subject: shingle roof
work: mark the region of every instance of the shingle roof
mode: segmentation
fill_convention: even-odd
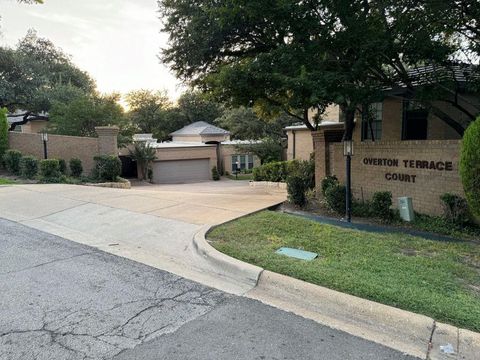
[[[226,130],[225,130],[203,121],[200,121],[193,123],[182,128],[170,134],[171,135],[226,135],[231,134]]]

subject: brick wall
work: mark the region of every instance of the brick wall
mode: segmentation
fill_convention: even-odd
[[[370,143],[356,143],[352,160],[352,190],[356,199],[370,199],[375,191],[392,191],[394,205],[395,207],[399,196],[408,196],[413,198],[414,210],[423,213],[440,215],[442,211],[442,205],[439,197],[446,192],[454,193],[464,196],[463,189],[458,171],[460,147],[460,141],[454,140],[429,140],[425,141],[390,141]],[[328,145],[329,159],[329,174],[337,176],[341,182],[345,183],[345,160],[343,154],[343,148],[341,143],[333,143]],[[317,163],[321,161],[321,157],[317,157]],[[433,166],[438,169],[429,168]]]
[[[49,158],[63,159],[68,163],[71,158],[79,158],[82,162],[84,170],[84,174],[89,175],[94,166],[94,156],[104,154],[117,155],[119,151],[115,152],[116,146],[116,135],[119,129],[113,128],[113,132],[110,132],[110,136],[103,136],[98,138],[57,135],[48,134],[47,150]],[[43,142],[40,134],[29,133],[9,132],[9,148],[19,150],[24,155],[31,155],[40,159],[44,159],[44,153]]]

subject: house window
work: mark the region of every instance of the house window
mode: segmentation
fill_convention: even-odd
[[[374,141],[381,140],[382,134],[383,105],[383,102],[377,102],[364,107],[369,111],[364,111],[362,115],[362,140],[372,140]]]
[[[421,104],[417,102],[409,100],[405,100],[403,106],[403,129],[402,140],[427,140],[428,124],[428,115],[429,111]]]
[[[254,162],[253,155],[232,155],[231,160],[232,158],[232,162],[231,169],[232,173],[236,171],[237,169],[237,161],[239,164],[239,169],[237,170],[249,170],[253,168],[254,166]]]

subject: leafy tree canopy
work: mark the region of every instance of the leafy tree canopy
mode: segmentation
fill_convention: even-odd
[[[68,102],[55,102],[50,110],[50,114],[49,131],[56,134],[79,136],[96,136],[95,127],[100,126],[116,125],[120,127],[122,131],[128,132],[129,128],[124,113],[123,109],[119,103],[119,95],[115,94],[99,96],[81,95],[69,100]]]
[[[425,83],[409,70],[428,65],[441,66],[450,70],[452,62],[458,60],[469,61],[465,55],[478,56],[478,18],[480,4],[475,0],[419,0],[384,0],[380,1],[348,0],[285,1],[203,0],[193,2],[186,0],[163,0],[159,2],[164,21],[164,30],[170,34],[169,46],[162,54],[163,61],[171,67],[181,79],[211,93],[232,105],[256,106],[273,115],[284,112],[303,120],[310,129],[316,128],[308,120],[308,108],[317,108],[321,114],[329,103],[338,103],[345,113],[346,137],[350,139],[354,121],[354,114],[358,105],[383,99],[385,89],[398,87],[402,83],[408,97],[421,96],[428,106],[435,107],[431,100],[442,95],[461,111],[465,109],[461,92],[453,78],[435,79],[432,85],[437,94],[430,90],[422,93]],[[445,119],[461,133],[464,129],[445,113]]]
[[[242,107],[237,107],[239,108],[227,109],[223,114],[223,115],[215,120],[215,124],[230,131],[232,139],[249,140],[254,140],[269,137],[267,138],[279,139],[284,136],[283,128],[292,124],[298,120],[287,115],[280,115],[273,119],[267,118],[268,119],[261,118],[256,114],[252,108]]]
[[[197,91],[187,91],[181,95],[178,101],[178,106],[180,110],[185,116],[187,119],[188,123],[193,123],[199,121],[204,121],[209,123],[213,123],[215,119],[221,116],[223,112],[222,105],[209,99],[203,94]]]

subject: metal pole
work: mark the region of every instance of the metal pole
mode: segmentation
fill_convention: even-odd
[[[351,155],[347,155],[346,158],[346,218],[347,222],[351,223],[351,170]]]
[[[47,141],[45,140],[43,140],[44,154],[44,159],[47,159],[48,158],[47,149]]]

